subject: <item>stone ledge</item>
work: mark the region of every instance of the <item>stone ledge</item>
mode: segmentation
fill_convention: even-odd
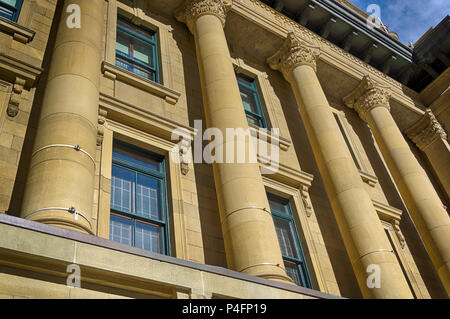
[[[25,85],[23,86],[27,89],[34,87],[39,77],[43,71],[43,69],[39,67],[25,63],[4,53],[0,53],[0,78],[7,81],[11,83],[15,83],[17,77],[25,80]]]
[[[33,261],[34,270],[40,272],[46,272],[46,265],[50,267],[47,271],[55,271],[55,264],[65,265],[75,263],[79,265],[82,271],[86,271],[87,276],[84,280],[95,282],[99,282],[103,285],[107,285],[119,276],[127,281],[128,285],[125,289],[139,289],[142,283],[147,283],[158,291],[149,290],[148,294],[159,294],[163,297],[169,297],[168,293],[171,289],[180,290],[186,290],[194,293],[198,291],[208,292],[238,298],[315,298],[334,299],[339,297],[310,289],[248,275],[220,267],[192,262],[150,252],[125,245],[102,238],[3,214],[0,214],[0,263],[16,268],[29,269],[28,261]],[[254,286],[247,291],[235,288],[244,285]],[[56,274],[60,276],[66,276],[65,267],[61,268]],[[250,291],[257,292],[257,296],[244,295]],[[134,284],[129,283],[134,280]]]
[[[189,135],[185,137],[193,140],[196,131],[194,128],[177,123],[147,110],[128,103],[117,98],[103,93],[100,93],[100,107],[107,111],[107,119],[131,125],[144,131],[145,132],[154,134],[159,137],[163,138],[170,141],[172,132],[175,130],[180,128],[185,130]]]
[[[3,17],[0,17],[0,30],[4,32],[13,36],[14,40],[25,44],[30,42],[34,39],[35,33],[35,31],[29,29],[7,19]]]
[[[289,149],[292,143],[290,140],[281,136],[276,136],[272,134],[270,130],[266,129],[260,129],[260,127],[249,124],[249,127],[251,135],[257,138],[263,139],[268,142],[266,143],[276,142],[279,146],[281,150],[286,151]]]
[[[378,182],[378,178],[375,176],[361,170],[358,170],[359,173],[363,181],[364,182],[368,184],[369,186],[374,187]]]
[[[118,80],[148,92],[165,99],[169,104],[175,105],[178,101],[181,95],[181,93],[166,87],[160,84],[146,79],[138,76],[133,73],[116,66],[105,61],[103,61],[102,66],[102,72],[104,76],[113,80]]]

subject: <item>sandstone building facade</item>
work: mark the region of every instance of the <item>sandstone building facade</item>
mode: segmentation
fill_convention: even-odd
[[[450,293],[450,219],[447,211],[450,189],[450,152],[446,131],[450,126],[449,16],[423,36],[413,47],[402,45],[394,31],[369,25],[366,14],[347,1],[229,0],[0,0],[0,298],[338,298],[447,298]],[[279,145],[275,166],[269,166],[259,148],[256,162],[231,163],[196,161],[193,153],[209,144],[204,133],[207,128],[245,130],[262,145]],[[234,157],[234,137],[226,135],[216,143],[215,156],[220,148]],[[180,149],[173,132],[180,132],[189,147]],[[244,150],[249,150],[250,139],[243,139]]]

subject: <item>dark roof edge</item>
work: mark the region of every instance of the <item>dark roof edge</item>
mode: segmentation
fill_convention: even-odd
[[[367,27],[366,20],[356,13],[352,11],[339,2],[327,0],[312,0],[312,2],[320,6],[332,14],[336,16],[356,29],[364,33],[371,38],[378,41],[396,54],[402,57],[411,63],[413,59],[413,50],[398,40],[393,38],[384,32],[376,28],[373,30]]]

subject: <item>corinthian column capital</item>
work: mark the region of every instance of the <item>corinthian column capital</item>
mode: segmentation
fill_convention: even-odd
[[[272,56],[267,59],[267,62],[270,66],[273,69],[281,71],[286,79],[288,80],[291,73],[297,66],[304,65],[310,65],[316,72],[316,63],[319,53],[318,49],[310,46],[303,41],[292,32],[289,33],[282,47]]]
[[[447,139],[447,135],[445,131],[432,112],[431,109],[427,109],[423,117],[419,121],[409,128],[406,131],[407,136],[416,144],[418,148],[424,151],[426,147],[439,138],[445,140]]]
[[[368,76],[364,76],[358,87],[345,97],[343,99],[345,105],[356,110],[361,118],[362,119],[367,122],[367,116],[370,111],[371,110],[376,107],[384,107],[390,110],[390,106],[389,102],[390,98],[390,94],[382,87],[377,84]]]
[[[231,8],[232,0],[186,0],[180,7],[175,10],[175,16],[178,21],[186,23],[191,33],[195,33],[193,27],[194,23],[200,16],[207,15],[214,15],[218,17],[224,27],[227,13]]]

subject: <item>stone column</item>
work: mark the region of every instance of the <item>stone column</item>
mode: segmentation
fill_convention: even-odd
[[[316,74],[316,62],[317,54],[313,48],[309,47],[292,33],[290,33],[282,48],[273,56],[268,59],[270,66],[281,71],[286,79],[290,83],[295,94],[300,113],[321,175],[347,251],[364,298],[412,298],[412,294],[403,275],[395,255],[391,249],[379,218],[370,198],[364,188],[362,180],[343,139],[330,107]],[[380,288],[374,288],[367,282],[372,283],[370,275],[375,268],[380,271]]]
[[[389,95],[383,88],[379,86],[366,76],[354,91],[344,98],[344,102],[350,107],[355,109],[363,120],[367,122],[371,129],[377,143],[396,184],[435,267],[449,295],[450,295],[450,219],[441,201],[426,174],[411,151],[390,112]]]
[[[431,109],[427,109],[425,115],[416,123],[405,131],[407,135],[416,145],[419,149],[425,153],[445,193],[447,202],[450,200],[450,171],[449,167],[450,163],[450,147],[447,139],[447,135],[443,128],[436,118]]]
[[[228,266],[232,269],[249,274],[275,280],[292,282],[286,274],[266,194],[258,164],[247,161],[243,163],[220,163],[212,162],[219,207]],[[177,19],[187,24],[195,39],[197,59],[200,73],[207,128],[216,128],[222,132],[224,144],[216,146],[224,148],[224,155],[228,146],[239,152],[226,134],[226,128],[249,130],[227,43],[223,29],[227,12],[231,6],[231,0],[189,0],[176,10]],[[250,147],[249,140],[245,139],[247,153]]]
[[[88,233],[93,233],[91,222],[95,168],[94,158],[96,147],[99,95],[99,86],[101,66],[104,17],[104,0],[66,0],[58,30],[42,105],[23,202],[21,216],[28,219]],[[76,24],[78,12],[80,16],[80,27]]]

